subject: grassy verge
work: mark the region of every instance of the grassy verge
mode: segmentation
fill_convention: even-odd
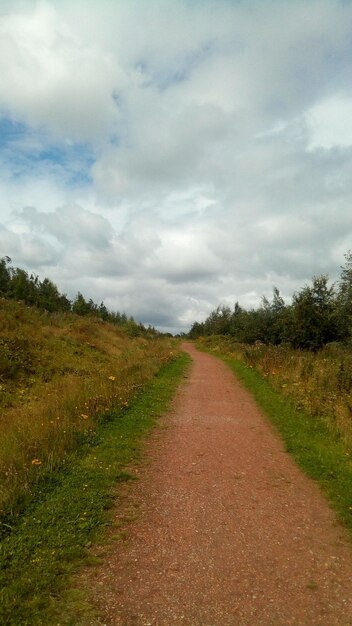
[[[131,479],[126,467],[140,455],[143,438],[149,433],[156,422],[156,418],[165,411],[189,361],[187,355],[182,355],[161,369],[157,375],[132,402],[129,408],[110,412],[108,421],[98,426],[80,453],[72,457],[69,467],[54,474],[51,482],[38,493],[25,514],[20,517],[12,531],[0,544],[0,623],[5,626],[73,625],[77,623],[71,613],[66,591],[69,586],[69,578],[87,559],[88,548],[109,521],[108,509],[116,495],[116,482]]]
[[[337,431],[333,431],[327,426],[326,421],[318,416],[313,417],[305,411],[297,409],[290,400],[272,387],[268,380],[252,368],[239,360],[226,356],[220,353],[214,353],[227,363],[244,385],[252,394],[263,412],[275,426],[283,438],[287,450],[307,475],[318,482],[341,520],[352,534],[352,453],[351,448]]]
[[[122,328],[97,319],[69,314],[50,314],[16,302],[0,300],[0,537],[6,529],[2,522],[12,524],[12,519],[23,512],[42,485],[53,479],[59,467],[67,464],[70,455],[95,433],[96,427],[112,409],[125,408],[132,399],[168,360],[172,360],[178,349],[176,339],[150,336],[129,337]]]

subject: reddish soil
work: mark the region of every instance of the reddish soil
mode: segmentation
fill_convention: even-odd
[[[252,400],[224,364],[186,344],[184,349],[194,358],[190,375],[177,394],[166,428],[157,429],[147,446],[148,463],[139,468],[140,480],[128,487],[124,501],[124,513],[138,508],[136,519],[127,525],[127,539],[108,546],[102,567],[97,567],[90,577],[94,598],[104,617],[101,624],[131,626],[275,626],[297,625],[352,626],[352,547],[317,485],[303,475],[285,451],[280,440]],[[118,509],[115,517],[122,518]]]

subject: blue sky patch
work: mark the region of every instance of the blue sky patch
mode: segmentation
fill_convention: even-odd
[[[42,132],[33,130],[21,122],[14,121],[3,116],[0,120],[0,159],[3,165],[11,172],[14,177],[23,177],[40,168],[62,177],[67,185],[72,186],[91,183],[90,170],[95,161],[94,153],[87,144],[70,142],[54,142]]]

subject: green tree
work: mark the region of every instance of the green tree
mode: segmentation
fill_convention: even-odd
[[[109,316],[109,313],[107,308],[103,302],[101,302],[97,310],[99,317],[105,321],[108,320]]]
[[[11,260],[7,255],[0,260],[0,296],[4,296],[8,295],[10,287],[11,277],[11,270],[10,266]]]
[[[346,263],[342,268],[341,277],[338,284],[337,305],[337,318],[339,337],[342,341],[351,341],[352,335],[352,252],[350,251],[345,255]]]
[[[37,301],[37,294],[39,282],[38,276],[32,274],[30,275],[24,270],[20,268],[14,268],[11,272],[11,281],[10,281],[8,294],[12,299],[23,301],[29,305],[34,305]]]
[[[207,335],[215,334],[222,335],[226,335],[230,334],[231,328],[231,321],[232,315],[230,307],[223,305],[219,305],[217,309],[210,314],[204,323],[204,334]]]
[[[317,350],[327,343],[338,339],[338,332],[336,314],[336,295],[334,286],[328,287],[328,277],[323,275],[313,278],[311,286],[306,285],[298,294],[294,294],[293,299],[291,318],[290,322],[291,326],[288,337],[293,346],[297,348],[303,348],[313,350]]]
[[[89,315],[90,312],[91,314],[91,307],[89,303],[88,303],[80,292],[78,292],[77,295],[74,300],[72,306],[72,312],[78,315],[82,316]]]
[[[60,293],[56,285],[52,281],[46,278],[39,284],[37,291],[37,305],[42,308],[50,312],[61,311],[69,311],[71,307],[71,303],[70,302],[65,295],[61,294]]]
[[[262,336],[261,340],[274,345],[278,345],[284,341],[287,318],[287,308],[283,299],[280,294],[278,288],[274,286],[273,289],[273,297],[271,303],[267,298],[263,297],[262,301],[261,316],[261,332]]]
[[[194,322],[187,336],[191,339],[196,339],[199,337],[204,335],[204,324],[196,321],[197,322]]]

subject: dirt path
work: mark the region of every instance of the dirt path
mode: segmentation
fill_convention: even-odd
[[[352,626],[352,546],[314,483],[301,474],[250,397],[235,380],[225,365],[208,355],[197,352],[193,346],[185,345],[194,360],[190,376],[177,395],[169,427],[157,431],[148,447],[152,462],[143,469],[141,480],[130,488],[127,500],[130,508],[137,504],[141,509],[124,542],[118,542],[104,559],[104,568],[98,568],[91,582],[97,603],[105,615],[104,624],[130,626],[250,626],[297,625]]]

